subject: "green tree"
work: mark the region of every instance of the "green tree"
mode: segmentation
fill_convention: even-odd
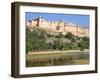
[[[89,38],[87,37],[82,37],[82,40],[85,41],[89,41]]]
[[[81,50],[88,49],[89,47],[88,43],[86,41],[82,41],[77,45],[79,46]]]
[[[45,45],[46,37],[45,30],[40,29],[38,28],[34,28],[33,31],[31,31],[27,29],[26,30],[26,53],[30,52],[28,51],[37,50],[42,50],[46,48],[46,43]]]
[[[69,31],[66,35],[65,33],[65,38],[71,39],[75,36],[70,32]]]
[[[29,29],[26,29],[26,53],[29,53],[27,52],[32,51],[33,46],[32,43],[33,43],[32,38],[32,34]]]

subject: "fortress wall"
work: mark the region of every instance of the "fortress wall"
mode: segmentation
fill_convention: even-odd
[[[31,27],[31,22],[26,22],[26,26]]]
[[[89,29],[85,29],[85,34],[88,38],[89,36],[90,32],[89,34]]]
[[[76,32],[77,31],[77,27],[70,26],[66,25],[68,26],[65,26],[65,31],[70,32]]]
[[[46,28],[47,28],[47,21],[41,21],[39,25],[41,26],[39,27]]]
[[[78,27],[78,33],[84,33],[84,28],[80,27]]]
[[[42,23],[43,25],[42,21],[39,21],[38,23],[39,27],[42,27]]]
[[[57,24],[58,23],[52,22],[51,23],[51,28],[52,30],[56,30]]]
[[[31,28],[34,27],[40,27],[45,29],[49,29],[58,33],[59,32],[64,32],[65,33],[70,32],[75,35],[78,36],[87,36],[88,38],[89,34],[89,29],[80,27],[81,26],[75,26],[67,24],[66,25],[63,21],[57,22],[53,22],[47,21],[42,18],[39,19],[38,17],[37,19],[30,21],[26,22],[26,26]]]
[[[51,22],[47,22],[47,26],[49,30],[51,27]]]
[[[64,31],[64,22],[60,22],[58,26],[60,27],[60,29],[59,27],[60,31]]]
[[[32,20],[31,23],[32,28],[33,27],[37,26],[37,21]]]

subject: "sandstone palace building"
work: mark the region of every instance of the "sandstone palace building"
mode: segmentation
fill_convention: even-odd
[[[84,36],[89,37],[89,28],[81,26],[77,24],[68,23],[61,21],[63,20],[56,21],[58,22],[49,21],[45,19],[43,18],[45,17],[36,17],[38,18],[28,21],[26,21],[26,27],[30,29],[31,30],[35,27],[39,27],[48,31],[50,31],[54,33],[55,34],[62,33],[63,35],[67,33],[67,32],[71,32],[73,35],[83,37]]]

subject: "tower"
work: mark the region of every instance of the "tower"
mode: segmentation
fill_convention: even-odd
[[[42,24],[44,20],[45,19],[41,16],[37,18],[37,25],[38,27],[42,27],[43,25]]]
[[[63,21],[61,19],[58,24],[58,28],[56,29],[61,30],[65,31],[64,30],[64,25],[65,25]]]

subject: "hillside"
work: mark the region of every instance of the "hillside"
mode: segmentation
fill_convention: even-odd
[[[35,29],[34,27],[32,31],[31,32],[29,28],[26,28],[26,53],[34,51],[34,52],[37,51],[43,51],[58,50],[81,50],[88,49],[89,47],[89,38],[87,37],[82,37],[76,36],[69,32],[64,35],[61,33],[59,33],[55,35],[52,31],[48,31],[44,29],[35,27]]]

